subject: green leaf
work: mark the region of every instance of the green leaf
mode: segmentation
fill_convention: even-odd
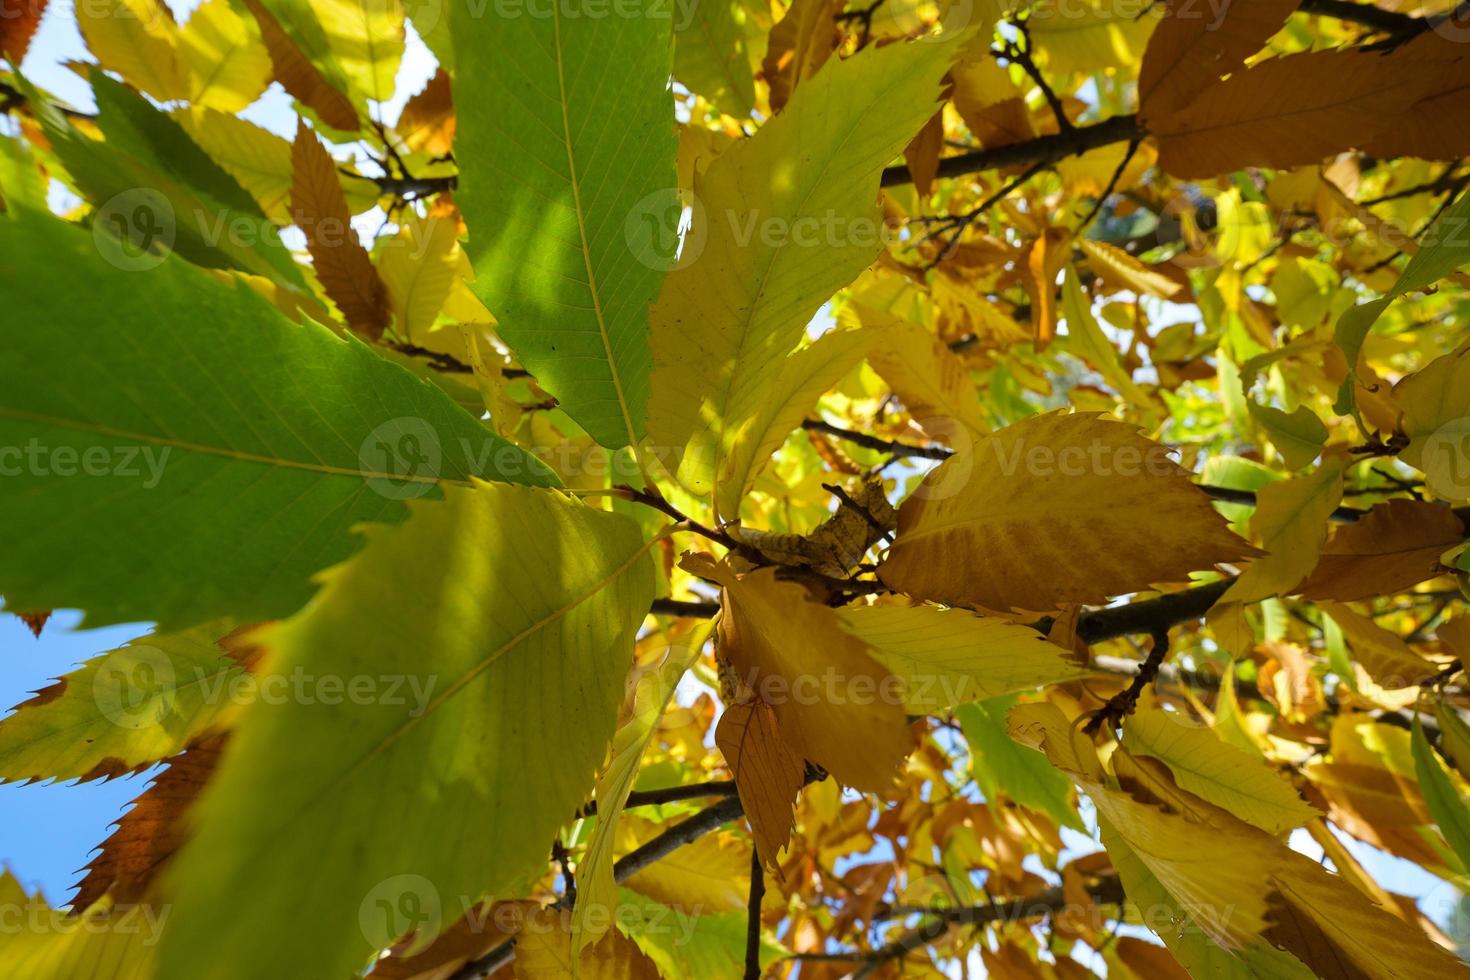
[[[1320,453],[1328,437],[1326,426],[1312,410],[1305,406],[1299,406],[1291,413],[1247,399],[1246,404],[1251,417],[1261,426],[1290,469],[1299,469],[1313,462]]]
[[[196,834],[179,854],[167,883],[176,902],[162,954],[162,979],[254,980],[264,976],[347,977],[362,969],[377,951],[414,929],[425,942],[481,897],[514,897],[545,869],[548,843],[587,797],[614,730],[636,634],[653,596],[653,565],[635,523],[547,490],[488,484],[447,490],[442,504],[415,503],[404,526],[368,528],[369,545],[355,559],[324,574],[322,593],[306,610],[260,637],[268,652],[256,670],[263,686],[304,676],[294,697],[256,704],[242,720],[213,786],[197,806]],[[278,900],[289,881],[293,898]]]
[[[1180,787],[1273,834],[1280,834],[1320,816],[1319,812],[1301,799],[1291,785],[1275,773],[1261,757],[1224,741],[1216,731],[1184,722],[1157,708],[1131,716],[1126,722],[1124,744],[1131,752],[1159,759],[1167,765]]]
[[[1021,805],[1049,815],[1057,823],[1085,833],[1085,828],[1072,803],[1072,782],[1066,775],[1052,766],[1043,753],[1014,741],[1008,733],[1005,716],[1017,699],[1013,696],[969,703],[958,706],[953,712],[971,749],[971,771],[987,800],[993,802],[1003,796]]]
[[[108,144],[155,168],[224,208],[259,218],[265,217],[257,203],[238,182],[206,153],[174,119],[155,108],[140,95],[94,68],[90,77],[98,108],[98,123]]]
[[[311,573],[347,558],[359,545],[348,530],[361,522],[402,520],[403,500],[478,476],[548,486],[556,479],[542,463],[492,434],[438,390],[352,341],[314,324],[294,325],[245,285],[229,286],[171,256],[141,275],[115,266],[98,249],[105,240],[113,259],[156,260],[48,217],[26,211],[19,220],[0,222],[0,265],[7,281],[0,347],[0,462],[8,471],[0,486],[0,590],[11,609],[81,608],[89,625],[154,621],[167,631],[224,616],[246,623],[290,614],[311,596]]]
[[[872,46],[845,60],[830,62],[799,87],[788,106],[748,139],[734,143],[709,165],[696,186],[697,205],[678,268],[668,276],[652,313],[654,360],[653,391],[649,404],[650,433],[656,445],[680,454],[678,480],[695,493],[709,494],[741,443],[754,437],[747,422],[762,412],[772,383],[818,308],[874,261],[883,248],[884,225],[877,195],[882,168],[894,159],[935,110],[940,80],[956,53],[954,41]],[[739,501],[716,499],[716,510],[728,519],[737,515]]]
[[[470,228],[467,253],[475,270],[474,291],[496,317],[500,335],[566,412],[605,447],[637,444],[644,434],[649,372],[648,312],[668,263],[653,251],[636,247],[642,236],[672,235],[679,216],[670,74],[672,69],[671,8],[640,0],[638,16],[599,17],[588,12],[597,0],[568,0],[550,7],[550,16],[484,16],[462,4],[453,5],[451,25],[455,42],[457,127],[455,155],[461,171],[456,198]]]
[[[214,622],[176,633],[152,633],[90,660],[41,691],[0,722],[0,780],[111,778],[169,758],[183,751],[191,740],[217,723],[238,699],[254,692],[241,684],[249,674],[217,644],[232,628],[228,622]]]
[[[1442,766],[1434,749],[1427,739],[1419,716],[1416,712],[1413,717],[1412,746],[1416,778],[1423,792],[1425,803],[1444,837],[1464,865],[1470,868],[1470,808]]]
[[[205,153],[168,117],[99,72],[94,72],[100,127],[113,138],[103,142],[86,135],[22,81],[21,88],[26,93],[54,153],[66,169],[75,188],[96,208],[91,223],[102,232],[145,245],[154,252],[174,251],[195,264],[215,268],[232,268],[268,278],[290,290],[305,291],[307,282],[271,222],[264,218],[255,202],[237,188],[232,193],[225,182],[233,180],[216,166],[198,172],[187,164],[175,170],[161,170],[155,163],[172,159],[195,160]],[[137,272],[150,267],[149,262],[123,262]],[[98,241],[99,248],[107,248],[110,237]],[[190,176],[181,182],[175,172]]]
[[[1354,411],[1357,361],[1367,334],[1384,310],[1397,298],[1410,292],[1422,290],[1448,275],[1470,260],[1470,237],[1464,232],[1470,221],[1470,192],[1463,195],[1441,215],[1424,235],[1420,249],[1409,261],[1393,287],[1382,298],[1352,307],[1338,319],[1334,340],[1347,357],[1348,375],[1340,388],[1335,409],[1340,415]]]

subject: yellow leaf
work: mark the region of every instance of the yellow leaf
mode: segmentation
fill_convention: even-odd
[[[459,277],[460,253],[459,245],[460,221],[457,213],[421,218],[410,209],[401,223],[398,234],[384,242],[377,263],[377,269],[390,295],[396,331],[409,343],[432,327]]]
[[[71,916],[65,909],[52,909],[40,894],[28,895],[9,870],[0,870],[0,906],[6,910],[11,925],[0,931],[0,953],[7,975],[26,980],[93,980],[152,980],[156,975],[157,942],[167,919],[168,906],[157,902],[115,906],[106,898],[92,908]]]
[[[1093,271],[1106,283],[1116,289],[1125,289],[1166,299],[1175,298],[1183,288],[1180,284],[1162,273],[1156,271],[1122,249],[1104,242],[1082,239],[1077,244],[1091,261]]]
[[[178,110],[172,116],[206,152],[250,193],[267,216],[279,224],[291,224],[290,199],[292,180],[291,143],[238,116],[208,108]]]
[[[1070,660],[1062,648],[1050,642],[1034,629],[957,609],[946,610],[933,606],[890,606],[844,607],[837,611],[846,630],[870,646],[872,656],[903,682],[905,707],[913,714],[938,714],[967,701],[997,697],[1088,676],[1089,669]]]
[[[1126,720],[1124,743],[1131,752],[1156,758],[1167,764],[1179,786],[1263,829],[1277,835],[1319,816],[1317,811],[1301,799],[1291,785],[1270,769],[1263,759],[1226,743],[1213,730],[1195,725],[1158,709],[1137,713]]]
[[[847,310],[867,328],[884,331],[884,339],[868,355],[869,362],[901,401],[915,424],[929,436],[958,449],[968,449],[976,438],[991,431],[976,387],[964,362],[933,332],[920,325],[879,310],[853,303]]]
[[[892,588],[921,598],[999,611],[1053,611],[1064,603],[1099,603],[1111,596],[1188,578],[1189,573],[1249,555],[1254,550],[1234,534],[1165,448],[1145,438],[1136,427],[1089,414],[1050,414],[1031,418],[978,441],[973,452],[956,456],[935,469],[900,509],[898,535],[878,576]]]
[[[609,929],[598,942],[584,949],[573,967],[570,912],[564,909],[538,908],[527,913],[516,939],[515,976],[521,980],[567,980],[575,976],[585,980],[661,980],[659,970],[632,939],[627,938],[617,929]]]
[[[695,915],[714,914],[745,909],[748,901],[751,861],[749,844],[729,832],[703,835],[628,878],[625,886],[661,903]],[[625,815],[620,822],[620,835],[627,844],[635,846],[655,836],[661,826],[638,817]]]
[[[762,389],[760,399],[738,425],[729,431],[729,449],[722,459],[714,494],[716,512],[725,519],[738,518],[741,501],[770,457],[810,411],[821,395],[851,370],[878,339],[874,334],[864,331],[842,331],[824,335],[811,345],[784,358]]]
[[[774,709],[781,733],[797,754],[822,766],[843,784],[874,793],[885,789],[912,746],[898,683],[872,656],[868,646],[843,630],[836,611],[809,598],[801,584],[776,579],[776,568],[760,569],[741,576],[727,563],[716,564],[706,556],[689,553],[682,562],[685,569],[722,585],[718,651],[734,670],[738,681]]]
[[[681,454],[677,476],[695,494],[708,494],[728,467],[725,461],[750,434],[749,421],[763,410],[771,381],[801,339],[808,321],[835,291],[855,278],[883,249],[884,223],[876,197],[880,174],[935,109],[940,79],[953,55],[953,43],[895,43],[831,63],[802,86],[785,110],[747,139],[730,145],[697,180],[694,220],[677,267],[669,273],[651,313],[652,374],[648,418],[653,444]],[[729,515],[739,502],[719,501],[721,511]]]
[[[1253,602],[1271,596],[1286,594],[1305,578],[1316,563],[1326,536],[1328,518],[1341,502],[1345,461],[1329,458],[1317,470],[1302,476],[1270,483],[1258,492],[1256,510],[1251,519],[1252,535],[1267,553],[1251,562],[1223,598],[1222,602]]]
[[[1115,67],[1125,68],[1137,65],[1159,18],[1149,12],[1096,0],[1073,3],[1066,0],[1042,0],[1034,8],[1028,21],[1030,32],[1036,44],[1041,65],[1053,73],[1092,72]]]
[[[142,92],[164,101],[186,99],[193,93],[190,78],[179,51],[179,30],[170,13],[159,0],[91,0],[76,6],[77,23],[89,49],[103,67],[116,72]]]
[[[254,102],[270,84],[272,65],[255,20],[247,13],[239,13],[232,0],[206,0],[192,15],[180,33],[181,55],[190,79],[189,100],[192,104],[216,109],[225,113],[237,112]]]
[[[328,25],[326,40],[339,69],[356,92],[375,102],[387,102],[392,96],[405,42],[404,9],[400,0],[309,0],[312,11],[321,24]]]
[[[1338,624],[1353,652],[1354,658],[1369,674],[1375,682],[1388,689],[1398,689],[1416,686],[1436,673],[1438,668],[1412,651],[1402,639],[1341,603],[1320,601],[1316,604]]]
[[[626,716],[621,718],[612,743],[609,759],[596,784],[597,822],[583,858],[576,868],[576,900],[572,914],[573,946],[579,951],[607,930],[610,918],[601,913],[617,904],[618,889],[613,873],[613,850],[624,806],[638,776],[640,762],[681,677],[697,657],[708,630],[696,634],[699,641],[685,646],[669,646],[660,662],[635,671],[630,675],[631,703],[625,702]]]
[[[1470,499],[1470,344],[1454,352],[1438,357],[1421,370],[1399,382],[1394,388],[1394,398],[1403,411],[1402,430],[1411,440],[1399,457],[1424,472],[1428,486],[1437,494],[1451,501],[1460,502]]]

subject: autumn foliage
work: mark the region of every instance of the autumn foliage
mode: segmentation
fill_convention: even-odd
[[[899,977],[1437,978],[1463,972],[1470,865],[1470,278],[1470,20],[1448,0],[1380,7],[1348,0],[217,0],[165,6],[158,0],[0,0],[0,333],[0,596],[42,638],[51,609],[80,609],[86,625],[150,623],[152,632],[76,667],[0,719],[0,780],[85,781],[149,775],[68,896],[34,894],[0,874],[0,975],[31,980]],[[36,80],[42,18],[77,18],[92,104],[68,105]]]

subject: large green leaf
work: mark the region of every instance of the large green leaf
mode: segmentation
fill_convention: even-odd
[[[668,263],[656,250],[662,237],[671,242],[678,219],[672,98],[667,84],[672,70],[671,7],[638,0],[639,15],[597,15],[597,0],[567,0],[548,6],[549,15],[487,15],[461,4],[454,5],[451,22],[455,43],[456,160],[460,169],[457,199],[469,226],[468,253],[475,270],[474,290],[499,321],[499,332],[541,384],[588,433],[608,448],[637,443],[644,433],[649,371],[648,312]]]
[[[6,307],[0,331],[0,463],[0,591],[11,609],[81,608],[89,625],[153,620],[169,631],[221,616],[250,621],[286,616],[310,598],[312,573],[347,558],[360,544],[348,531],[360,522],[401,520],[404,500],[476,476],[550,486],[556,479],[542,463],[491,433],[442,393],[359,344],[313,324],[295,325],[248,287],[227,285],[173,257],[146,272],[127,272],[104,259],[97,237],[48,216],[27,212],[0,224],[0,275]]]
[[[229,980],[268,977],[348,977],[376,951],[414,928],[425,941],[483,895],[498,897],[546,868],[548,843],[589,793],[616,723],[636,631],[647,612],[654,586],[653,562],[634,522],[546,490],[483,484],[473,489],[449,488],[443,504],[417,504],[404,526],[369,528],[369,544],[357,558],[324,574],[323,592],[306,610],[264,635],[267,656],[257,669],[263,687],[274,677],[306,676],[303,693],[280,704],[261,702],[243,718],[216,782],[200,802],[196,835],[179,855],[170,883],[177,901],[163,950],[162,978]]]

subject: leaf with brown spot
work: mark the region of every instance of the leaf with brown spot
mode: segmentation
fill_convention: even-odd
[[[790,840],[794,827],[794,807],[804,780],[805,764],[781,736],[779,722],[772,707],[761,701],[752,699],[728,706],[717,727],[715,741],[735,777],[738,792],[762,861],[768,867],[774,870],[779,866],[779,852]]]
[[[116,829],[100,846],[101,853],[88,865],[73,902],[74,909],[85,910],[108,892],[117,903],[133,903],[141,900],[157,873],[185,840],[187,812],[212,775],[228,736],[222,733],[206,737],[169,762],[167,767],[133,803],[131,808],[115,825]]]
[[[1338,528],[1322,550],[1317,566],[1297,590],[1306,598],[1353,601],[1402,591],[1441,573],[1440,555],[1464,539],[1465,527],[1452,508],[1445,504],[1407,499],[1392,499],[1376,505],[1360,520]]]
[[[305,233],[317,277],[329,298],[336,304],[350,327],[373,340],[379,338],[391,321],[392,302],[386,286],[350,224],[352,218],[338,175],[336,162],[303,120],[299,120],[292,152],[293,180],[291,196],[294,221]]]

